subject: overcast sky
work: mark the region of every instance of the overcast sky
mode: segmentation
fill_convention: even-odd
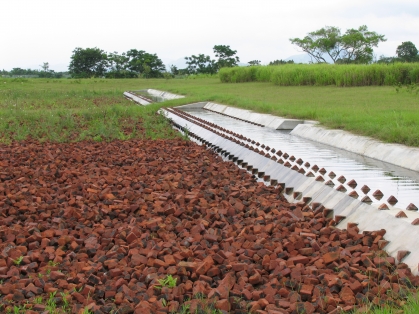
[[[394,56],[396,48],[404,41],[411,41],[419,48],[419,0],[322,0],[293,0],[289,1],[273,0],[248,1],[244,0],[52,0],[0,0],[0,36],[1,40],[0,53],[0,68],[10,70],[15,67],[38,69],[43,62],[49,62],[50,68],[56,71],[66,71],[74,48],[98,47],[108,52],[123,52],[133,48],[157,54],[167,64],[189,55],[202,53],[212,55],[212,46],[217,45],[230,45],[244,63],[256,59],[265,64],[276,59],[283,59],[302,53],[288,41],[291,37],[303,37],[309,32],[327,26],[338,26],[343,32],[348,28],[356,28],[365,24],[371,30],[386,36],[387,42],[381,44],[374,51],[376,55]]]

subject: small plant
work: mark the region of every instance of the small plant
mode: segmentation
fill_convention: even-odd
[[[52,314],[52,313],[56,313],[57,304],[56,303],[55,299],[56,291],[50,293],[49,298],[47,301],[46,308],[47,311]]]
[[[21,264],[23,260],[23,256],[18,257],[17,259],[13,260],[13,263],[16,265],[20,265]]]
[[[181,308],[179,310],[178,314],[189,314],[190,304],[182,304]],[[172,312],[173,314],[175,313],[173,312]]]
[[[94,313],[89,310],[90,309],[84,308],[82,313],[85,314],[92,314]]]
[[[39,297],[35,297],[33,301],[34,304],[41,304],[43,303],[43,299],[42,296],[37,296]]]
[[[57,262],[53,262],[55,261],[51,260],[49,261],[48,262],[48,266],[55,267],[59,265],[59,263]]]
[[[69,304],[67,297],[68,295],[69,297],[69,292],[62,292],[60,293],[62,297],[63,306],[63,310],[66,311],[68,311],[70,309]]]
[[[158,289],[160,289],[164,287],[173,288],[176,286],[177,278],[173,278],[172,275],[167,275],[165,278],[161,279],[158,280],[159,284],[161,285],[155,287]]]

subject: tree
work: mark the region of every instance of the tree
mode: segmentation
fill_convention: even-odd
[[[270,61],[268,65],[272,65],[270,66],[277,65],[292,64],[294,64],[294,62],[295,61],[291,60],[286,61],[281,59],[282,60],[275,60],[271,62]]]
[[[129,57],[126,56],[126,53],[121,53],[123,54],[119,55],[118,52],[108,53],[108,70],[106,74],[107,79],[108,78],[134,78],[139,76],[136,73],[129,70],[128,69],[128,65]]]
[[[254,66],[262,64],[261,63],[261,61],[259,60],[253,60],[248,62],[249,66]]]
[[[145,77],[162,77],[162,73],[166,70],[165,66],[160,58],[155,54],[151,54],[146,52],[142,50],[131,49],[125,54],[129,58],[127,64],[129,70]]]
[[[49,69],[49,63],[47,62],[43,62],[43,63],[44,64],[39,66],[44,70],[42,71],[47,72]]]
[[[334,63],[370,63],[373,59],[373,47],[377,47],[380,42],[386,41],[384,36],[368,30],[367,26],[363,25],[356,29],[348,29],[342,36],[340,28],[331,26],[327,26],[319,30],[310,33],[302,39],[298,38],[290,38],[291,43],[296,45],[311,56],[316,62],[323,63],[327,63],[328,56]]]
[[[418,60],[418,50],[415,45],[412,42],[408,41],[406,42],[402,42],[402,44],[397,47],[396,52],[397,56],[402,60],[406,62],[412,62]]]
[[[238,56],[235,56],[237,52],[236,50],[232,50],[229,45],[215,45],[213,48],[215,55],[218,59],[216,62],[218,69],[225,67],[233,67],[238,65],[236,64],[240,61]]]
[[[179,69],[177,68],[178,67],[172,64],[170,67],[170,71],[173,76],[178,75],[179,73]]]
[[[211,59],[209,55],[205,56],[204,54],[200,54],[198,55],[193,55],[189,57],[185,57],[186,63],[188,65],[186,71],[187,69],[188,74],[214,74],[217,72],[218,68],[216,61]]]
[[[75,48],[71,57],[71,61],[69,66],[69,70],[70,74],[74,77],[80,78],[95,77],[100,77],[105,75],[107,68],[108,64],[107,55],[102,49],[96,48]]]

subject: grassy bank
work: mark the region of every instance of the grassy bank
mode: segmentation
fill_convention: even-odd
[[[222,82],[229,83],[254,82],[271,82],[277,85],[284,86],[293,86],[308,85],[325,86],[332,85],[340,87],[359,86],[390,86],[399,84],[406,84],[419,83],[419,63],[395,63],[397,64],[347,65],[313,64],[292,64],[276,66],[266,66],[244,67],[227,68],[221,69],[219,75]]]
[[[199,101],[212,101],[285,117],[319,120],[326,127],[343,129],[355,133],[374,137],[386,142],[400,143],[412,146],[419,146],[419,95],[405,87],[398,88],[387,86],[377,86],[346,88],[340,88],[333,86],[276,86],[272,84],[260,82],[252,82],[244,84],[222,84],[218,77],[198,79],[155,79],[97,80],[93,79],[79,80],[45,80],[41,79],[23,80],[2,80],[0,86],[0,136],[3,142],[32,136],[41,140],[60,141],[79,140],[83,138],[101,140],[138,137],[152,138],[177,136],[169,126],[155,113],[161,105],[157,104],[145,107],[136,106],[122,97],[123,91],[154,88],[186,95],[186,98],[164,102],[165,106],[179,105]]]
[[[140,107],[125,99],[121,94],[126,88],[137,87],[138,83],[131,80],[120,81],[106,80],[67,80],[16,79],[12,80],[3,80],[0,92],[0,141],[6,143],[15,140],[23,140],[31,137],[43,141],[61,142],[85,140],[105,141],[115,139],[146,138],[171,138],[179,136],[177,132],[172,130],[165,119],[156,113],[158,106],[148,107]]]

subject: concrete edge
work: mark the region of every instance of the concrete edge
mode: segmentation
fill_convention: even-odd
[[[299,124],[292,130],[290,134],[341,149],[395,165],[414,171],[419,171],[419,148],[413,148],[398,144],[390,144],[381,142],[368,137],[355,135],[343,130],[330,130],[315,125]]]
[[[124,92],[123,95],[128,99],[135,102],[136,103],[142,105],[150,105],[151,103],[135,95],[128,92]]]
[[[294,128],[299,124],[306,122],[304,120],[292,119],[288,119],[268,114],[263,114],[243,109],[228,106],[210,102],[208,102],[204,107],[204,109],[208,109],[216,112],[225,114],[232,117],[238,118],[263,125],[263,126],[279,130],[290,130]]]
[[[154,96],[156,96],[161,97],[167,100],[176,99],[185,98],[185,96],[181,95],[174,94],[169,92],[161,91],[153,89],[147,89],[146,91],[150,94]]]

